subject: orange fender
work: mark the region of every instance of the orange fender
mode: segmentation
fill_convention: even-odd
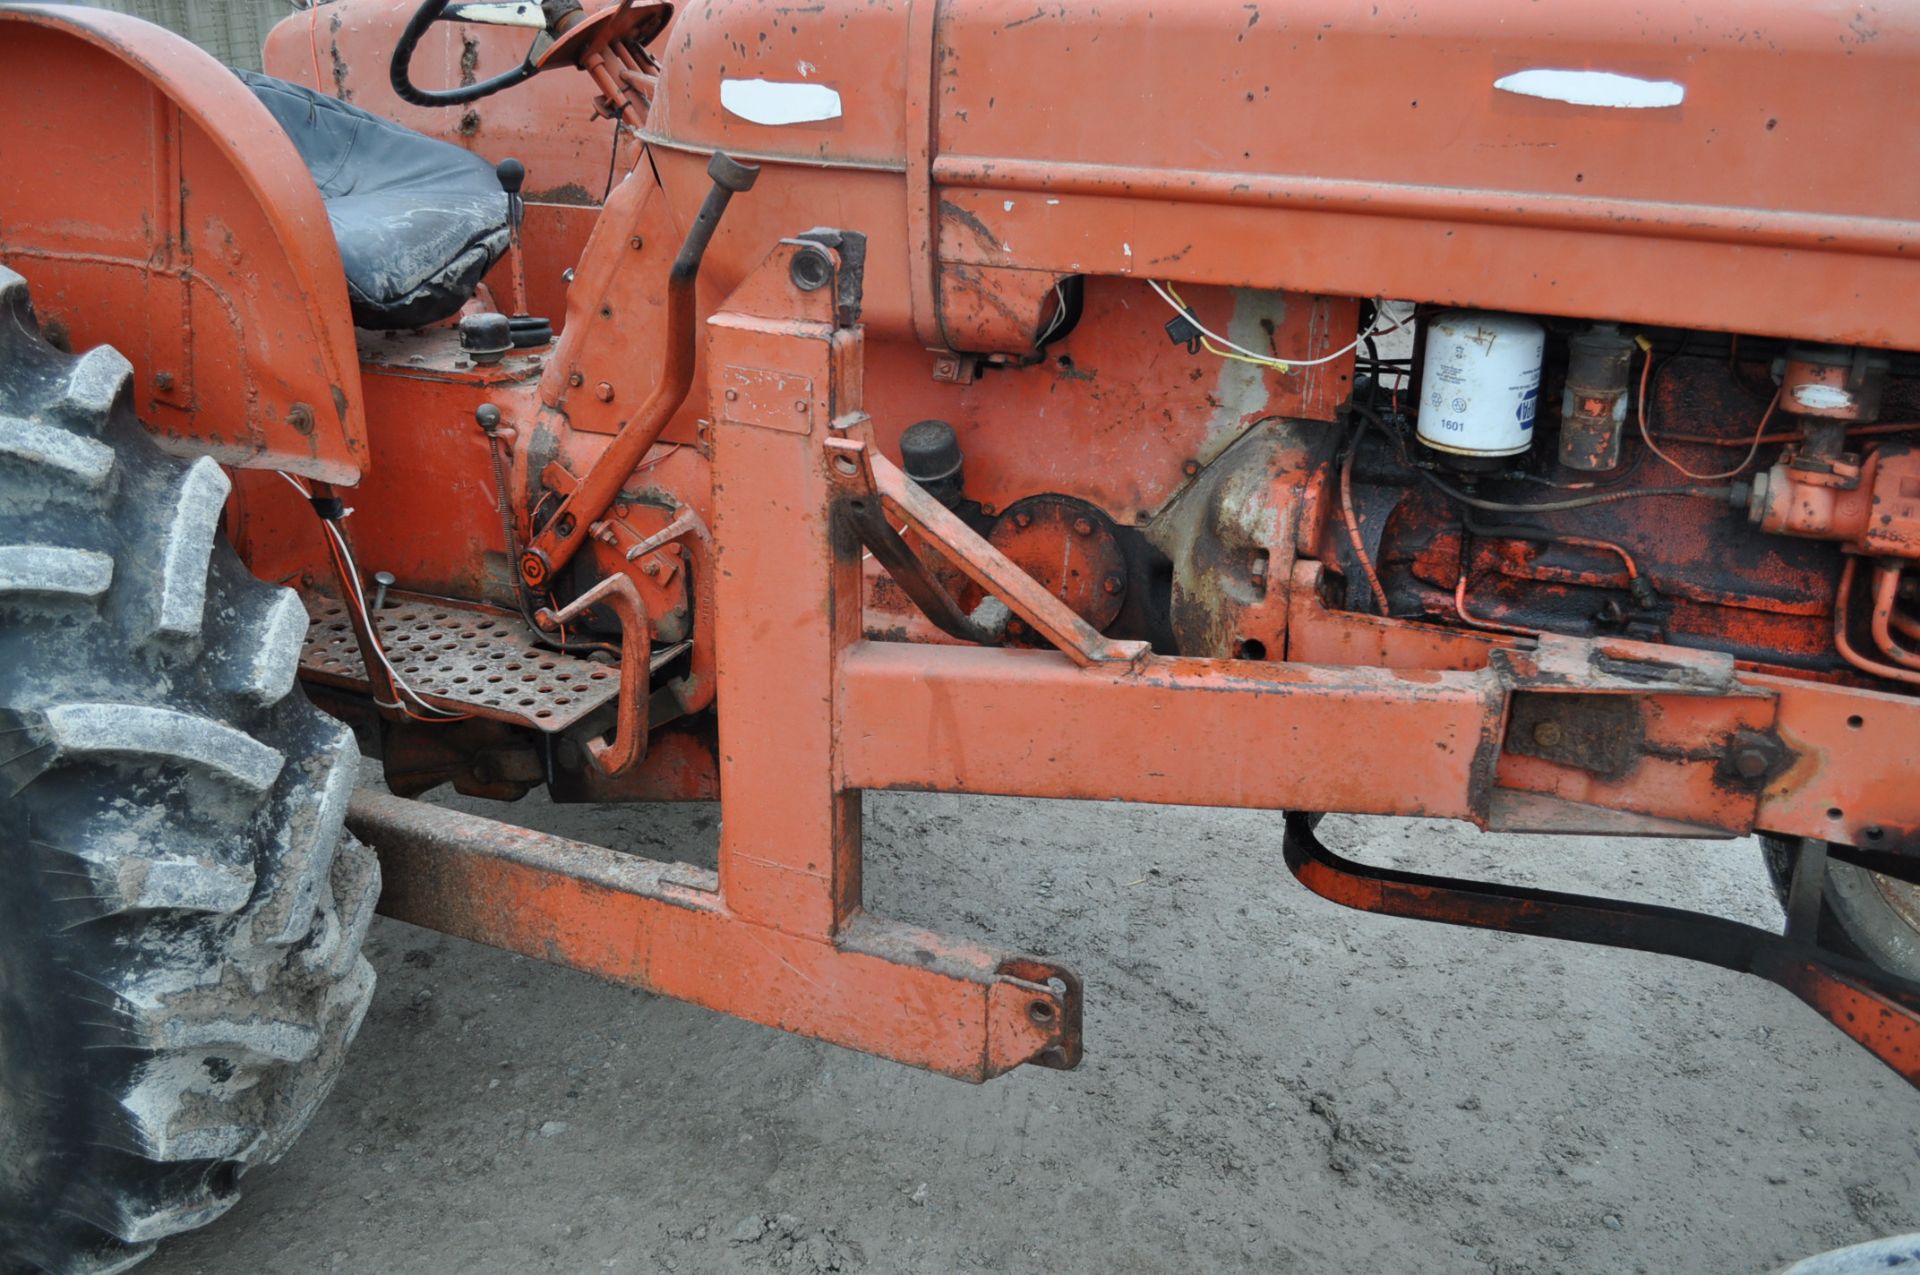
[[[63,6],[0,7],[0,117],[9,121],[0,149],[0,261],[27,277],[47,329],[77,348],[111,342],[135,365],[135,407],[165,450],[242,467],[282,469],[329,482],[354,483],[367,460],[367,442],[355,343],[342,267],[322,199],[290,140],[249,89],[220,63],[181,37],[125,14]]]

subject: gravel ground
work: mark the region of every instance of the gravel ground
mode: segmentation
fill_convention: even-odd
[[[338,1092],[288,1159],[247,1179],[247,1198],[221,1222],[163,1248],[144,1275],[310,1272],[1286,1272],[1754,1272],[1838,1244],[1920,1227],[1920,1096],[1785,993],[1757,980],[1677,961],[1365,916],[1322,902],[1291,882],[1279,859],[1280,817],[1268,813],[907,795],[868,798],[868,890],[875,911],[1076,963],[1088,982],[1086,1062],[1071,1074],[1031,1069],[973,1088],[384,920],[371,938],[381,988]],[[1751,844],[1497,837],[1431,821],[1333,818],[1321,830],[1330,846],[1384,863],[1644,897],[1776,926],[1779,915]],[[659,856],[711,862],[714,807],[555,807],[533,799],[503,811],[522,823]]]

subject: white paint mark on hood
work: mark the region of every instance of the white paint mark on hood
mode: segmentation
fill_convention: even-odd
[[[539,5],[528,0],[477,0],[473,2],[455,5],[446,9],[443,16],[447,20],[486,25],[517,26],[543,29],[546,24],[545,14]]]
[[[1672,81],[1643,79],[1607,71],[1536,68],[1509,74],[1495,81],[1494,88],[1507,92],[1577,105],[1624,109],[1657,109],[1679,106],[1685,99],[1685,85]]]
[[[762,79],[723,79],[721,86],[721,103],[728,112],[754,123],[775,126],[818,122],[840,118],[843,114],[841,97],[837,90],[816,83],[771,81]]]

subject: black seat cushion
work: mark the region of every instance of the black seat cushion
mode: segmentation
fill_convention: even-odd
[[[472,294],[483,275],[509,246],[508,203],[491,164],[481,157],[305,87],[259,73],[236,71],[289,135],[322,194],[344,266],[354,321],[360,327],[382,329],[418,327],[453,315]]]

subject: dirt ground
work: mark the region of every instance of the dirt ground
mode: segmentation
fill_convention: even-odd
[[[1790,1257],[1920,1225],[1920,1096],[1785,993],[1754,979],[1670,960],[1363,916],[1320,901],[1293,883],[1280,862],[1278,815],[917,795],[868,798],[868,901],[873,910],[1076,963],[1088,983],[1086,1062],[1070,1074],[1031,1069],[973,1088],[401,925],[380,922],[370,948],[382,984],[339,1091],[288,1159],[247,1179],[243,1203],[211,1229],[164,1247],[145,1275],[305,1272],[1361,1272],[1761,1272]],[[1775,926],[1779,917],[1751,845],[1496,837],[1428,821],[1329,819],[1327,843],[1372,861],[1655,899]],[[712,807],[557,808],[533,800],[506,810],[520,822],[662,857],[711,860]]]

